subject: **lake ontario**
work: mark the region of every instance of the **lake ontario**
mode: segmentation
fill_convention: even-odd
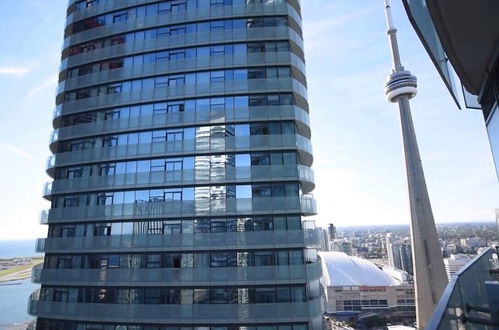
[[[27,314],[28,299],[32,292],[39,288],[39,284],[33,284],[30,279],[20,281],[8,282],[8,286],[4,283],[0,284],[0,330],[5,328],[8,325],[13,325],[11,324],[26,322],[33,318]]]

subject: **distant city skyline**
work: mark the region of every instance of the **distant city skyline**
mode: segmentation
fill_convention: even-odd
[[[390,56],[386,40],[382,1],[356,3],[321,0],[311,0],[302,4],[303,11],[309,97],[315,161],[314,166],[317,187],[314,193],[318,203],[317,224],[325,228],[331,222],[338,226],[380,224],[409,224],[409,213],[398,114],[383,98],[383,78],[390,67]],[[8,48],[0,56],[1,115],[0,149],[2,156],[0,180],[3,190],[0,239],[45,237],[46,227],[38,226],[40,210],[50,207],[41,195],[43,184],[50,179],[45,173],[46,159],[50,153],[46,145],[52,129],[51,123],[54,101],[66,1],[27,0],[20,2],[1,2],[0,9],[10,14],[0,22]],[[448,222],[494,221],[494,211],[498,206],[499,190],[481,112],[470,110],[458,111],[408,21],[401,4],[395,3],[393,7],[404,63],[419,78],[419,96],[411,104],[430,196],[437,224]]]

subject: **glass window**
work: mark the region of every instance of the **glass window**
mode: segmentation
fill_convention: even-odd
[[[199,268],[209,268],[210,266],[210,254],[208,253],[196,253],[194,256],[194,267]]]
[[[210,220],[206,219],[196,219],[198,220],[194,220],[194,233],[208,233],[212,230],[210,230],[211,226]]]
[[[289,253],[289,261],[290,265],[299,265],[304,264],[304,255],[302,250],[290,250]]]
[[[236,187],[236,198],[251,198],[252,196],[252,194],[251,185],[239,185],[237,186]]]
[[[108,267],[111,268],[119,268],[120,266],[120,259],[119,255],[110,255],[108,259]]]
[[[257,266],[270,266],[274,265],[274,252],[270,251],[255,251],[254,254],[254,265]]]
[[[161,266],[161,255],[159,254],[148,254],[146,258],[146,268],[160,268]],[[155,291],[160,291],[158,290],[157,290]]]
[[[209,304],[210,302],[210,289],[194,289],[193,292],[193,303],[196,304]]]
[[[269,153],[252,153],[251,156],[251,165],[254,166],[264,166],[269,165],[271,164],[270,155]]]
[[[152,289],[146,288],[145,290],[144,299],[144,303],[147,304],[160,304],[161,302],[161,290],[156,288]]]
[[[155,115],[159,115],[166,114],[167,112],[167,107],[166,103],[157,103],[153,105],[153,114]]]
[[[255,288],[255,303],[275,303],[276,301],[276,289],[274,288]]]
[[[299,196],[299,189],[298,184],[285,184],[285,195],[288,196]]]
[[[73,168],[68,168],[67,170],[67,174],[66,178],[69,179],[78,178],[82,176],[83,169],[81,168],[83,167],[75,167]]]
[[[126,173],[136,173],[137,171],[137,162],[135,161],[131,161],[126,163]]]
[[[253,185],[252,188],[252,196],[253,198],[258,197],[271,197],[272,195],[272,186],[270,185]]]
[[[284,152],[282,156],[284,165],[293,165],[297,164],[297,157],[296,153],[292,152]]]
[[[214,304],[227,304],[228,300],[228,290],[225,288],[215,288],[211,289],[211,303]]]
[[[279,95],[268,95],[267,99],[268,101],[268,105],[271,106],[275,106],[280,105],[280,99]]]
[[[193,220],[183,220],[182,223],[182,233],[192,233],[194,232],[193,225]]]
[[[165,169],[165,160],[163,159],[152,159],[150,165],[150,170],[154,172],[155,171],[164,171]]]
[[[277,258],[277,264],[280,265],[287,265],[289,264],[288,255],[288,251],[278,251],[276,252]]]
[[[252,220],[251,218],[238,218],[236,221],[236,228],[238,232],[244,232],[253,231],[253,227]]]
[[[226,232],[226,223],[225,219],[212,219],[211,222],[211,232],[217,233],[215,232]]]
[[[280,303],[286,303],[291,301],[290,287],[279,287],[276,289],[277,297],[277,302]]]
[[[273,219],[270,217],[257,217],[253,219],[254,231],[269,231],[273,230]]]
[[[151,160],[144,160],[142,161],[138,161],[137,164],[137,172],[143,173],[144,172],[149,172],[151,167]]]
[[[210,73],[210,83],[220,83],[225,81],[225,71],[214,71]]]
[[[177,254],[167,253],[164,257],[164,267],[167,268],[181,268],[181,258],[182,260],[181,254]]]
[[[306,302],[306,297],[305,288],[303,287],[291,287],[291,301],[294,302]]]
[[[152,132],[148,131],[150,132],[140,132],[139,135],[139,144],[151,143],[152,141]]]

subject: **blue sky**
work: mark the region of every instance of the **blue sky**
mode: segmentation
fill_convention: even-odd
[[[382,1],[302,0],[310,107],[317,187],[314,194],[318,202],[319,213],[315,218],[320,226],[332,222],[339,225],[409,223],[408,200],[397,106],[386,102],[382,85],[391,68]],[[48,147],[66,8],[66,0],[0,1],[0,11],[6,13],[0,22],[0,30],[3,37],[0,55],[0,156],[0,181],[2,189],[0,224],[0,239],[43,237],[46,233],[46,226],[38,226],[40,210],[50,207],[41,197],[42,185],[50,179],[45,173],[46,159],[50,153]],[[436,222],[493,220],[495,207],[499,207],[499,190],[482,115],[479,111],[457,109],[411,27],[398,0],[393,6],[394,18],[398,31],[403,63],[419,80],[419,94],[412,102],[413,116]]]

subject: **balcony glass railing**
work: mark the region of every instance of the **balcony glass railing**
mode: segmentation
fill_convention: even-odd
[[[427,329],[449,330],[458,329],[478,329],[491,330],[499,328],[499,263],[497,252],[494,248],[488,248],[485,252],[475,258],[455,274],[452,278],[443,294],[429,323]]]
[[[77,125],[62,127],[58,128],[57,139],[62,140],[72,139],[106,133],[122,132],[141,129],[147,129],[162,128],[195,125],[223,124],[232,122],[251,121],[284,120],[296,120],[298,124],[298,129],[305,137],[310,135],[310,125],[309,114],[304,110],[296,106],[290,105],[281,105],[281,106],[241,107],[226,109],[205,109],[189,112],[176,112],[164,114],[147,115],[109,120],[103,120]]]
[[[316,280],[321,277],[321,263],[302,265],[280,266],[241,267],[199,268],[174,268],[150,269],[45,269],[39,264],[32,269],[32,282],[47,285],[100,285],[104,284],[115,286],[151,285],[190,286],[209,283],[209,285],[242,285],[252,282],[256,284],[303,283],[307,281]]]
[[[260,27],[262,28],[243,29],[235,30],[203,32],[192,34],[188,34],[134,42],[103,48],[65,58],[61,63],[60,69],[64,70],[69,67],[74,67],[86,63],[103,60],[110,57],[118,57],[132,54],[158,50],[163,49],[184,47],[217,42],[240,42],[283,39],[289,39],[303,49],[303,39],[295,31],[288,27]]]
[[[229,183],[240,183],[252,181],[303,181],[302,190],[305,193],[309,192],[313,187],[314,174],[311,168],[301,165],[288,166],[278,165],[271,166],[244,166],[238,167],[232,166],[228,166],[224,168],[211,169],[187,169],[179,171],[162,171],[122,174],[118,174],[106,176],[96,176],[68,179],[57,180],[45,184],[44,191],[44,196],[49,199],[52,194],[60,194],[65,193],[80,192],[88,190],[104,190],[130,188],[137,188],[142,186],[149,187],[159,186],[163,187],[172,186],[181,186],[201,184],[215,184],[219,185]],[[305,185],[307,189],[303,188]]]
[[[311,164],[312,158],[312,151],[311,144],[309,139],[300,135],[286,134],[287,135],[242,136],[219,138],[213,138],[208,141],[202,138],[196,139],[137,144],[112,147],[98,147],[90,149],[59,153],[51,157],[49,161],[48,170],[56,166],[64,166],[84,163],[123,160],[130,158],[150,158],[158,156],[179,156],[184,155],[229,152],[268,150],[280,150],[287,149],[298,150],[304,164]]]
[[[65,115],[113,107],[124,106],[131,103],[142,103],[189,97],[206,97],[216,95],[229,95],[237,93],[242,93],[246,94],[250,92],[255,93],[286,92],[296,92],[306,99],[307,95],[306,87],[300,82],[293,78],[286,77],[286,78],[253,79],[247,80],[228,80],[224,82],[193,84],[153,88],[128,92],[95,96],[60,104],[61,110],[61,114]]]
[[[294,247],[301,248],[305,247],[316,248],[320,247],[320,240],[316,230],[278,230],[274,231],[216,233],[209,233],[157,235],[129,235],[82,237],[54,238],[37,239],[37,252],[58,253],[81,251],[89,252],[110,251],[116,252],[129,250],[140,251],[150,251],[156,249],[167,251],[194,250],[198,251],[214,249],[241,249],[258,247],[263,248],[287,248]]]
[[[55,166],[56,159],[55,155],[52,155],[48,157],[47,162],[47,170],[50,170],[54,168]]]
[[[144,202],[110,205],[97,205],[78,207],[54,208],[48,210],[48,223],[92,221],[110,221],[124,219],[139,219],[170,218],[205,216],[227,216],[243,214],[289,214],[296,213],[308,216],[316,214],[316,203],[312,196],[304,195],[300,196],[274,197],[239,198],[191,200],[176,201],[176,200],[157,202]]]
[[[274,3],[270,5],[259,4],[240,6],[220,6],[204,8],[197,8],[189,10],[167,12],[163,14],[138,17],[121,22],[105,25],[71,35],[65,38],[63,45],[64,49],[72,45],[83,43],[97,38],[101,38],[120,33],[125,33],[136,30],[139,25],[143,30],[160,26],[205,20],[216,20],[230,18],[237,16],[242,16],[279,15],[290,15],[296,22],[300,22],[301,19],[293,8],[285,3]]]
[[[52,186],[53,182],[46,182],[43,189],[43,195],[45,198],[49,198],[52,194]]]
[[[59,129],[55,129],[51,134],[50,137],[50,141],[49,143],[51,144],[58,140],[59,138]]]
[[[114,322],[118,320],[122,322],[152,322],[157,321],[159,316],[170,323],[182,324],[202,320],[207,323],[220,324],[264,322],[307,322],[321,312],[321,299],[314,299],[310,301],[301,303],[238,304],[178,304],[174,305],[130,304],[96,304],[43,301],[32,295],[29,301],[28,312],[34,316],[62,319],[95,320]]]
[[[305,65],[303,61],[291,52],[279,52],[281,53],[238,54],[222,56],[200,57],[177,60],[163,61],[157,63],[126,67],[112,70],[102,71],[66,79],[58,84],[57,94],[67,91],[92,85],[103,84],[107,82],[130,80],[147,76],[181,73],[188,71],[197,71],[218,69],[256,65],[292,65],[305,75]]]

